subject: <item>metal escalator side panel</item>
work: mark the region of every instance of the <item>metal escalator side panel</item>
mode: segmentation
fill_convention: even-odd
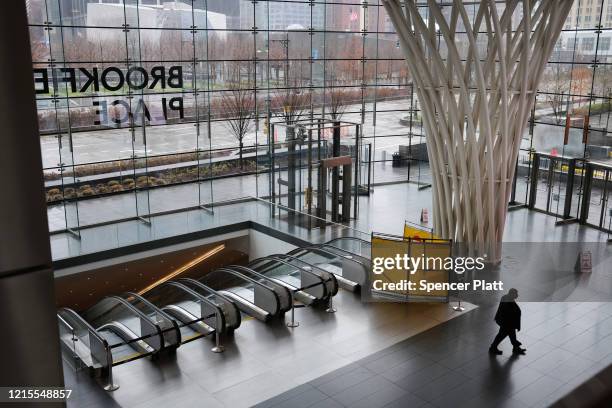
[[[366,285],[370,266],[363,258],[355,256],[347,252],[334,247],[327,247],[324,245],[315,245],[317,246],[304,247],[303,250],[317,251],[321,253],[326,253],[337,258],[341,262],[342,272],[341,278],[342,278],[350,282],[354,282],[360,286]]]
[[[328,287],[324,279],[320,276],[310,271],[290,263],[284,260],[274,256],[267,256],[250,261],[248,266],[252,269],[262,273],[267,276],[274,277],[271,273],[276,269],[281,268],[281,269],[289,267],[299,274],[299,284],[298,288],[300,291],[317,300],[328,298]],[[261,270],[265,268],[265,272]]]
[[[134,316],[138,318],[139,322],[139,337],[141,337],[142,341],[152,348],[155,352],[159,352],[163,347],[164,343],[161,328],[155,323],[145,314],[125,299],[119,296],[109,296],[108,298],[114,299],[129,311]],[[133,327],[129,329],[133,331]],[[124,321],[119,323],[125,323]]]
[[[147,315],[152,321],[160,327],[162,336],[164,340],[162,343],[162,348],[178,348],[182,342],[181,339],[181,334],[177,323],[161,309],[140,295],[132,292],[125,292],[123,295],[126,300],[131,303],[135,301],[139,302],[145,305],[155,313],[155,319],[151,318],[151,316]]]
[[[124,342],[137,351],[142,354],[151,354],[156,351],[155,349],[142,340],[141,341],[141,336],[135,333],[122,323],[114,321],[106,324],[96,329],[100,332],[107,330],[111,331],[124,341]],[[114,343],[111,347],[115,346]]]
[[[310,246],[308,247],[303,247],[290,251],[287,255],[316,266],[327,271],[327,272],[332,273],[336,276],[342,278],[342,258],[339,254],[330,252],[316,246]]]
[[[222,310],[225,316],[225,322],[228,329],[234,330],[241,326],[241,315],[240,311],[233,300],[198,281],[191,278],[183,278],[176,280],[179,282],[184,284],[188,287],[199,293],[201,292],[208,293],[213,296],[215,301]]]
[[[81,360],[85,364],[89,367],[95,369],[102,368],[104,369],[112,366],[112,355],[107,341],[101,336],[96,331],[92,326],[75,311],[69,308],[62,308],[58,310],[58,317],[68,324],[73,331],[81,345],[78,349],[73,345],[73,350]]]
[[[234,299],[236,303],[238,308],[243,312],[261,321],[266,322],[272,318],[272,314],[267,311],[253,303],[246,300],[242,297],[233,292],[226,290],[221,290],[220,293],[222,293],[230,298]]]
[[[277,294],[280,301],[280,311],[285,312],[291,310],[291,290],[284,283],[280,283],[250,268],[239,265],[230,265],[223,268],[224,269],[230,269],[247,276],[254,280],[259,279],[263,280],[264,285],[271,287],[273,291]]]
[[[183,291],[196,298],[200,306],[200,315],[199,320],[218,331],[220,334],[226,331],[225,315],[220,307],[212,301],[201,295],[192,289],[177,281],[169,281],[162,284],[176,288]]]
[[[150,320],[150,318],[135,307],[125,299],[119,296],[107,296],[102,299],[83,313],[83,317],[94,326],[98,327],[112,321],[118,321],[127,324],[129,329],[138,334],[142,339],[146,343],[150,346],[157,352],[161,350],[163,342],[160,328]],[[132,319],[138,319],[137,323]]]
[[[127,336],[122,336],[120,330],[111,327],[113,323],[109,323],[104,327],[100,327],[97,332],[106,339],[109,344],[112,356],[112,365],[114,366],[145,357],[152,354],[150,351],[138,346],[135,341],[126,340]]]
[[[249,303],[257,308],[262,309],[272,317],[277,317],[281,310],[280,305],[280,300],[277,293],[271,287],[231,269],[223,268],[218,268],[199,279],[199,281],[219,292],[227,296],[232,293],[231,297],[242,304]],[[218,287],[216,278],[223,278],[223,275],[228,275],[235,278],[241,282],[242,287],[252,287],[254,295],[253,302],[249,301],[238,294],[231,292],[232,287]],[[248,313],[247,311],[240,309]]]
[[[193,318],[194,321],[189,323],[196,323],[205,320],[215,319],[215,313],[210,314],[202,314],[202,303],[207,304],[208,301],[181,284],[174,281],[165,282],[149,291],[145,293],[146,298],[163,310],[167,312],[169,311],[165,308],[169,305],[181,305],[182,309],[188,304],[193,305],[196,310],[190,309],[190,313],[196,313],[199,315]],[[183,331],[184,323],[173,314],[168,313],[175,323],[179,326],[179,330]],[[211,327],[220,327],[223,331],[223,325],[208,321]],[[223,316],[221,316],[221,322],[223,322]]]
[[[182,341],[185,343],[196,339],[200,337],[210,335],[215,331],[213,327],[209,326],[200,319],[181,307],[176,305],[168,305],[163,308],[167,313],[179,320],[182,324],[182,328],[187,328],[194,332],[193,334],[182,337]]]
[[[327,288],[324,281],[321,278],[314,274],[301,270],[300,273],[300,277],[302,284],[305,289],[303,291],[313,297],[317,300],[321,300],[327,298]]]
[[[338,283],[336,277],[336,275],[314,264],[310,263],[291,255],[285,254],[276,254],[269,256],[276,259],[280,259],[295,265],[316,275],[322,278],[326,282],[327,290],[331,296],[336,296],[338,289]]]

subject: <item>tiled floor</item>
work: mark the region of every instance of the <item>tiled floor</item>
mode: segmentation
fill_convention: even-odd
[[[365,407],[467,407],[546,407],[612,362],[612,303],[526,303],[521,305],[523,310],[523,328],[518,337],[528,350],[526,355],[513,356],[508,342],[502,344],[504,355],[491,357],[486,350],[497,330],[492,320],[495,307],[482,307],[387,348],[261,403],[257,407]]]
[[[225,339],[226,352],[217,355],[209,351],[213,344],[207,340],[197,340],[179,347],[175,356],[154,361],[143,359],[115,367],[113,371],[115,382],[120,385],[119,390],[106,394],[83,372],[76,374],[65,366],[67,386],[75,390],[69,406],[80,407],[99,407],[119,405],[125,407],[221,407],[247,407],[265,400],[374,353],[459,315],[446,304],[363,303],[359,295],[341,290],[335,299],[336,313],[330,314],[318,309],[296,309],[296,318],[300,323],[299,327],[290,329],[280,322],[264,323],[248,319],[236,331],[233,339]],[[469,311],[475,306],[467,305]]]

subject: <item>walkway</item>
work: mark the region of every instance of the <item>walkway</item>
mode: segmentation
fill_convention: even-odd
[[[257,406],[261,408],[302,407],[320,408],[435,407],[469,408],[512,407],[546,407],[607,366],[612,363],[612,303],[527,303],[521,304],[523,312],[523,328],[518,337],[528,350],[526,355],[513,356],[508,341],[502,344],[504,355],[496,357],[488,355],[487,349],[496,332],[496,326],[492,320],[496,306],[481,307],[445,323],[279,395]]]

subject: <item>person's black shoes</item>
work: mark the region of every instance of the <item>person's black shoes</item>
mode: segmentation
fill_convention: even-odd
[[[502,355],[503,353],[502,351],[496,348],[489,347],[489,353],[495,355]]]
[[[524,355],[526,353],[526,349],[520,347],[517,347],[513,348],[513,354],[519,354]]]

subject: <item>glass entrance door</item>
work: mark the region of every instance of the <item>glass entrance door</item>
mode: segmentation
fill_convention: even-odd
[[[586,168],[584,184],[585,182],[583,205],[583,209],[581,213],[581,223],[592,226],[612,233],[612,167],[597,163],[589,163]]]
[[[542,153],[534,153],[531,168],[529,195],[529,208],[533,209],[568,220],[577,220],[579,216],[584,180],[584,160],[570,157],[554,156]]]

